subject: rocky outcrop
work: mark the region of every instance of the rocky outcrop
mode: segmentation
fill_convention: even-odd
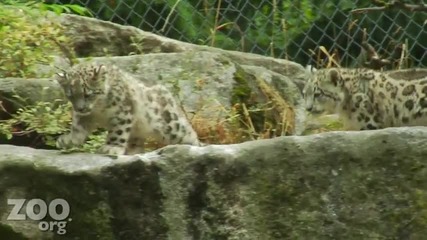
[[[391,128],[382,130],[358,132],[333,132],[307,136],[291,136],[232,145],[214,145],[205,147],[171,146],[143,155],[123,156],[116,159],[92,154],[61,154],[55,151],[0,145],[0,235],[6,239],[189,239],[422,239],[426,236],[427,188],[427,128]],[[58,236],[56,227],[51,231],[39,231],[40,221],[26,220],[16,221],[6,220],[13,207],[7,204],[7,199],[30,199],[39,198],[48,203],[57,197],[66,200],[70,207],[70,213],[66,220],[66,234]],[[41,221],[54,221],[49,217]]]
[[[301,134],[304,129],[305,113],[301,93],[306,76],[305,70],[300,65],[290,61],[241,52],[227,51],[216,48],[185,43],[143,31],[133,27],[120,25],[91,18],[64,14],[53,18],[58,19],[65,28],[66,35],[71,38],[73,47],[79,57],[88,57],[92,61],[103,63],[113,63],[145,83],[149,85],[160,83],[164,84],[182,100],[182,105],[190,119],[196,111],[199,117],[224,123],[228,113],[235,104],[244,104],[248,108],[254,108],[272,101],[259,86],[260,81],[267,83],[271,91],[277,92],[283,102],[292,109],[292,114],[287,114],[287,121],[293,126],[285,134]],[[51,76],[60,69],[67,69],[69,64],[65,58],[58,57],[54,64],[35,66],[41,79],[0,79],[0,102],[9,113],[14,113],[19,107],[41,101],[53,102],[58,99],[65,100],[59,85],[52,80]],[[268,122],[279,122],[281,109],[275,109],[273,113],[267,116],[254,116],[259,119],[269,118]],[[254,120],[255,130],[260,130],[264,124],[263,120]],[[0,119],[10,116],[3,112]],[[19,98],[15,97],[18,92]]]
[[[81,57],[96,57],[108,55],[113,56],[127,56],[131,54],[156,53],[167,53],[197,51],[206,51],[218,53],[224,55],[239,64],[246,65],[260,66],[284,75],[299,75],[300,78],[304,78],[301,65],[291,61],[263,56],[255,54],[224,50],[217,48],[192,44],[168,38],[149,32],[143,31],[137,28],[129,26],[125,26],[92,18],[66,14],[64,14],[58,19],[66,29],[66,35],[72,39],[73,45],[77,55]]]
[[[395,79],[403,79],[408,81],[422,79],[427,79],[427,69],[417,68],[412,68],[410,69],[405,69],[388,71],[388,76]]]
[[[296,123],[293,133],[300,134],[304,128],[305,112],[301,93],[302,79],[298,80],[297,75],[285,75],[260,67],[248,65],[241,65],[220,53],[204,51],[190,51],[188,52],[147,54],[130,56],[100,57],[90,58],[90,61],[107,64],[114,64],[148,85],[161,84],[166,86],[177,95],[184,109],[190,118],[196,111],[199,117],[216,121],[224,121],[231,107],[236,103],[245,104],[249,107],[264,104],[270,101],[259,88],[258,80],[266,81],[288,104],[294,108],[295,114],[292,121]],[[0,101],[6,105],[9,112],[13,112],[19,107],[23,105],[22,100],[26,99],[24,104],[30,105],[38,101],[47,101],[52,102],[58,99],[65,101],[62,91],[57,83],[51,79],[0,79]],[[41,74],[58,71],[55,67],[47,66],[39,66]],[[20,95],[19,99],[14,97],[16,93]],[[88,59],[79,59],[84,62]]]
[[[56,99],[64,99],[63,93],[58,89],[58,84],[54,81],[50,79],[34,79],[12,78],[7,78],[1,79],[0,77],[0,119],[4,119],[5,117],[9,116],[9,113],[14,113],[17,108],[24,106],[33,104],[38,101],[53,101]],[[7,112],[1,110],[6,110],[7,108]]]

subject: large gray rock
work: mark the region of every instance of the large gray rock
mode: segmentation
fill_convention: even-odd
[[[61,99],[65,100],[62,91],[58,91],[59,86],[56,82],[51,79],[34,79],[12,78],[7,78],[1,79],[0,77],[0,119],[4,119],[6,117],[11,113],[15,112],[17,108],[36,103],[38,101],[49,101],[47,102],[55,101],[55,99]],[[2,111],[3,109],[7,109],[9,113]]]
[[[131,54],[154,53],[166,53],[196,51],[206,51],[219,53],[228,57],[239,64],[246,65],[260,66],[285,75],[297,75],[304,78],[303,67],[299,64],[291,61],[264,56],[255,54],[224,50],[217,48],[188,43],[168,38],[130,26],[125,26],[92,18],[66,14],[62,14],[59,18],[60,23],[65,26],[65,34],[72,39],[74,49],[77,55],[81,57],[121,56],[127,56]]]
[[[190,51],[186,52],[149,54],[128,56],[102,57],[96,57],[88,59],[78,59],[82,61],[91,61],[106,64],[114,64],[148,85],[163,84],[178,96],[190,119],[193,112],[197,112],[199,117],[216,121],[224,121],[233,105],[237,103],[245,103],[248,107],[264,104],[270,100],[261,93],[256,79],[261,79],[271,85],[289,105],[293,107],[296,114],[292,120],[295,124],[294,134],[299,134],[303,131],[305,115],[301,91],[301,79],[299,74],[294,75],[290,74],[284,75],[258,66],[240,65],[223,54],[215,52],[201,51]],[[12,79],[16,82],[9,79],[0,79],[0,100],[10,105],[8,110],[13,112],[17,105],[13,105],[15,93],[19,93],[20,97],[27,100],[27,105],[40,101],[54,101],[58,99],[65,100],[59,85],[50,79],[41,79],[36,81],[32,79]],[[52,73],[59,70],[55,67],[47,66],[39,66],[41,74]],[[65,70],[69,66],[60,66]]]
[[[83,154],[63,155],[55,151],[0,145],[0,236],[4,239],[234,239],[424,239],[427,234],[427,127],[414,128],[393,128],[373,131],[353,132],[333,132],[307,136],[291,136],[232,145],[199,147],[189,146],[171,146],[143,155],[121,157],[114,159],[97,155]],[[10,221],[6,219],[12,208],[5,203],[12,198],[40,198],[49,202],[55,198],[63,198],[69,203],[71,211],[64,236],[38,230],[38,221]]]

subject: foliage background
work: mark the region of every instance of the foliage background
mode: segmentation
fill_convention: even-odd
[[[292,60],[304,65],[309,63],[318,55],[319,47],[323,46],[331,53],[335,53],[341,66],[355,66],[357,57],[360,53],[363,31],[366,27],[368,41],[382,56],[390,56],[397,43],[407,43],[410,59],[407,67],[427,67],[427,50],[426,12],[411,12],[403,10],[378,11],[360,14],[350,14],[353,9],[373,6],[369,0],[303,0],[299,1],[279,0],[107,0],[101,1],[79,0],[50,0],[54,3],[78,4],[89,8],[97,18],[137,27],[143,30],[152,32],[172,38],[192,43],[210,45],[225,49],[256,53]]]

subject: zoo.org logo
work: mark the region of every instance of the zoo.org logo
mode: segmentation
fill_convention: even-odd
[[[7,199],[7,205],[14,205],[7,219],[8,220],[26,220],[28,216],[28,218],[35,221],[40,221],[38,226],[41,231],[49,231],[53,232],[56,226],[56,234],[62,235],[66,233],[66,229],[67,221],[71,221],[71,218],[66,219],[69,215],[70,211],[70,207],[67,201],[63,199],[58,198],[53,200],[47,205],[45,201],[41,199],[32,199],[28,201],[25,199]],[[42,221],[48,215],[55,221]],[[26,202],[26,205],[24,213],[20,213],[20,212]],[[61,210],[58,211],[57,206],[61,206]]]

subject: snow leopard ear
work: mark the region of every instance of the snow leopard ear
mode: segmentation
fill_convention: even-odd
[[[62,68],[55,65],[54,66],[55,68],[59,70],[59,71],[55,73],[55,75],[59,81],[59,79],[63,79],[67,78],[67,72]]]
[[[66,71],[63,70],[60,72],[55,73],[56,78],[55,78],[58,83],[62,84],[66,81],[67,77],[67,75]]]
[[[63,72],[56,73],[57,76],[61,78],[65,78],[66,77],[66,73],[64,72]]]
[[[306,65],[305,69],[306,69],[307,72],[312,73],[316,73],[317,71],[317,70],[314,66],[310,65]]]
[[[98,66],[93,68],[93,77],[94,75],[93,79],[94,81],[98,80],[98,78],[102,72],[103,71],[105,70],[106,66],[102,64],[98,65]]]
[[[330,80],[334,85],[335,86],[341,85],[342,81],[340,74],[338,70],[338,69],[333,68],[328,70],[328,75]]]

